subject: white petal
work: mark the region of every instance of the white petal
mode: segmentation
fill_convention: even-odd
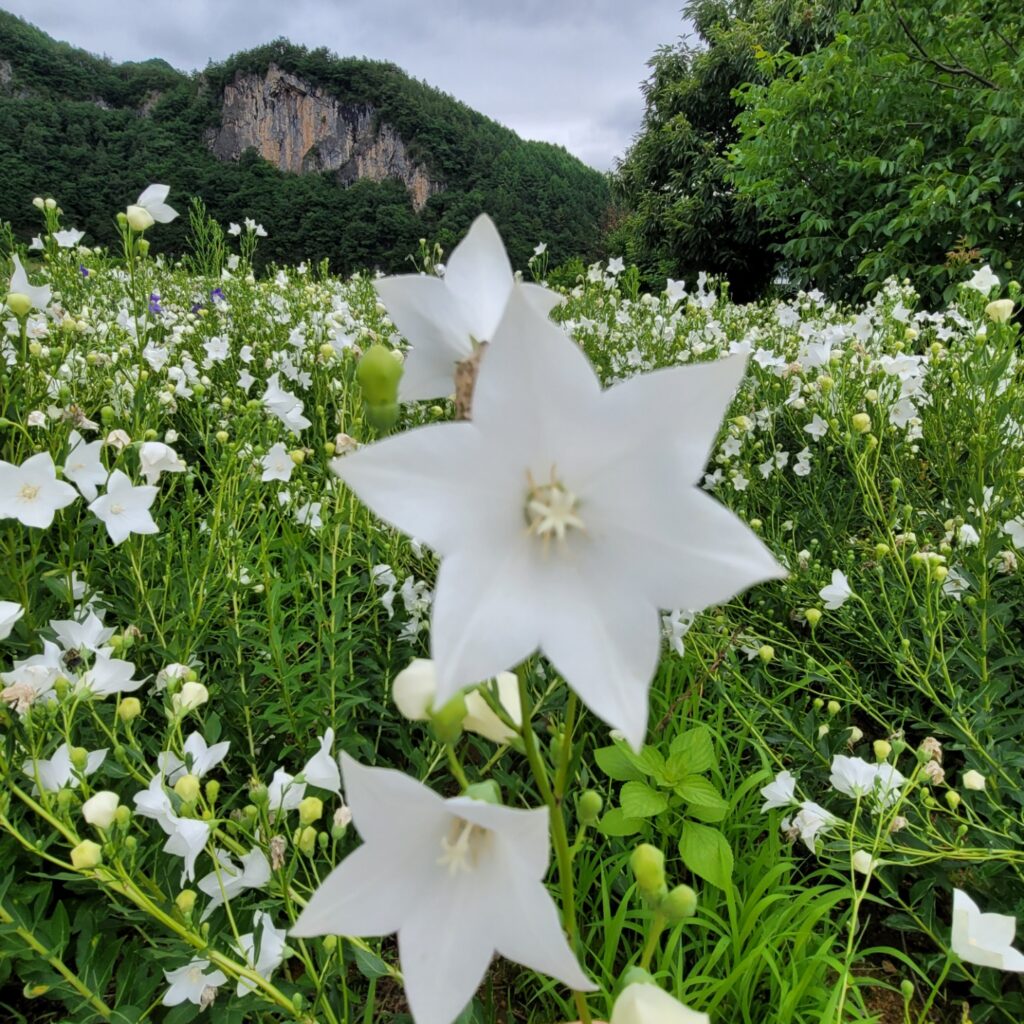
[[[515,666],[538,647],[547,599],[533,570],[532,539],[520,525],[517,533],[514,525],[505,540],[468,544],[444,559],[439,570],[432,613],[431,651],[438,674],[438,705],[444,702],[462,687],[483,681]]]
[[[336,474],[381,518],[443,554],[464,541],[467,532],[489,528],[495,514],[507,509],[498,486],[502,481],[477,429],[469,423],[448,423],[414,429],[349,454],[337,463]],[[514,479],[509,488],[515,493]]]
[[[436,874],[435,866],[417,845],[387,849],[382,844],[366,843],[352,853],[333,870],[312,896],[290,933],[303,937],[336,934],[369,937],[383,936],[397,931],[405,918],[422,897],[422,892]]]
[[[154,220],[160,223],[168,223],[174,220],[178,216],[178,212],[168,205],[163,203],[149,205],[147,208]]]
[[[416,1024],[451,1024],[468,1002],[482,981],[494,951],[493,939],[494,929],[490,913],[490,889],[485,885],[486,873],[472,872],[458,876],[451,885],[438,885],[421,893],[398,932],[399,955],[408,1002]]]
[[[480,214],[473,223],[468,233],[452,253],[446,264],[444,284],[453,297],[472,336],[479,341],[491,341],[504,312],[513,283],[512,269],[501,238],[492,220],[485,214]]]
[[[589,413],[588,420],[598,420],[596,407],[601,391],[597,376],[583,352],[563,331],[538,313],[517,286],[512,292],[493,341],[482,358],[473,399],[473,421],[481,430],[494,436],[550,439],[558,437],[563,428]]]
[[[454,390],[455,364],[473,353],[469,327],[464,322],[443,281],[421,275],[401,275],[374,281],[374,286],[391,319],[414,349],[406,359],[413,364],[403,376],[399,385],[399,397],[405,401],[449,396]]]
[[[150,184],[140,195],[137,201],[137,205],[148,207],[152,205],[161,204],[165,202],[171,188],[167,185],[161,184]]]
[[[501,955],[531,969],[556,978],[571,988],[581,991],[593,991],[597,988],[583,972],[563,933],[556,908],[551,897],[541,882],[524,878],[521,872],[510,866],[501,870],[502,885],[492,891],[490,908],[497,931],[495,946]]]
[[[343,752],[340,758],[347,802],[352,812],[353,822],[363,840],[379,846],[378,855],[385,856],[389,847],[400,849],[415,845],[416,837],[433,834],[437,829],[447,827],[448,817],[444,800],[425,785],[397,770],[363,766]]]
[[[550,859],[549,814],[547,807],[521,809],[491,804],[463,796],[447,799],[446,804],[454,815],[499,834],[505,862],[529,880],[541,881],[546,876]]]
[[[662,441],[667,437],[680,453],[680,469],[687,482],[694,483],[699,480],[717,435],[723,417],[745,373],[747,356],[737,355],[711,362],[673,367],[635,376],[609,389],[602,398],[602,410],[609,418],[613,418],[639,443],[638,433]]]
[[[549,316],[550,311],[566,302],[566,296],[544,286],[531,283],[524,283],[519,285],[525,297],[536,311],[545,317]]]

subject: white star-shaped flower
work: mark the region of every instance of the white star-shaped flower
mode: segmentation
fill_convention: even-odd
[[[162,1005],[175,1006],[187,1001],[197,1005],[202,1005],[208,990],[217,988],[228,980],[220,970],[212,970],[209,961],[196,958],[186,965],[172,971],[163,971],[169,987],[162,1000]]]
[[[168,223],[177,217],[178,213],[166,203],[170,188],[167,184],[150,184],[140,195],[135,204],[128,206],[127,211],[129,222],[135,230],[143,230],[155,222]]]
[[[158,756],[158,766],[165,776],[168,785],[173,786],[180,776],[191,774],[201,778],[220,763],[228,753],[230,740],[208,745],[201,733],[194,731],[184,740],[183,748],[184,760],[172,751],[162,751]]]
[[[773,782],[761,788],[761,794],[765,799],[760,812],[764,813],[771,809],[785,807],[795,802],[795,791],[796,779],[787,769],[776,774]]]
[[[287,931],[274,927],[270,915],[258,910],[254,916],[253,932],[239,936],[239,947],[249,967],[267,981],[283,960]],[[256,985],[249,979],[239,978],[236,993],[239,997],[256,990]],[[259,940],[255,938],[259,931]]]
[[[296,465],[282,442],[276,442],[261,460],[263,471],[261,481],[278,480],[288,483]]]
[[[311,421],[303,415],[304,403],[293,394],[282,388],[279,381],[279,374],[275,373],[269,378],[267,387],[262,397],[263,403],[266,409],[280,420],[287,428],[297,435],[303,430],[311,426]]]
[[[0,460],[0,519],[15,518],[25,526],[44,529],[51,525],[56,511],[73,503],[78,497],[78,492],[70,485],[57,479],[52,456],[46,451],[29,458],[18,467]]]
[[[250,852],[241,856],[241,866],[235,864],[228,853],[222,850],[216,850],[218,868],[197,881],[197,888],[211,898],[210,902],[204,910],[201,918],[203,922],[222,904],[233,899],[242,892],[252,888],[262,888],[270,881],[272,873],[270,864],[262,850],[254,847]]]
[[[451,1024],[478,987],[495,952],[532,969],[553,976],[575,989],[589,991],[595,987],[584,975],[562,932],[555,906],[543,883],[549,860],[548,809],[527,810],[507,808],[463,797],[444,799],[420,783],[394,770],[364,767],[342,753],[342,767],[352,819],[365,843],[336,867],[312,897],[291,932],[299,937],[332,934],[379,936],[397,931],[401,967],[410,1008],[417,1024]]]
[[[73,767],[71,757],[71,749],[66,742],[57,748],[50,759],[28,760],[22,766],[23,773],[31,779],[36,780],[38,787],[45,791],[56,791],[68,786],[74,788],[79,785],[80,775]],[[106,748],[87,753],[86,765],[81,774],[87,776],[93,774],[103,762],[107,752]]]
[[[105,494],[91,502],[88,507],[106,526],[111,541],[116,545],[121,544],[131,533],[146,534],[156,534],[160,531],[149,511],[158,492],[158,487],[149,485],[134,486],[128,476],[120,470],[113,470]]]
[[[819,597],[825,602],[825,609],[837,610],[852,596],[853,592],[846,575],[841,570],[835,569],[832,574],[831,583],[819,590]]]
[[[69,437],[69,450],[63,469],[63,476],[75,484],[85,499],[91,502],[97,497],[98,487],[106,483],[109,474],[100,457],[104,443],[102,439],[86,442],[77,430],[72,430]]]
[[[454,392],[455,365],[473,355],[476,344],[493,341],[513,288],[514,280],[511,265],[496,227],[488,215],[480,215],[450,256],[443,279],[425,275],[401,275],[374,281],[374,286],[395,325],[413,347],[404,361],[404,372],[399,384],[399,400],[410,401],[448,396]],[[530,304],[543,316],[562,301],[564,297],[539,285],[519,285]]]
[[[702,609],[757,583],[786,573],[748,527],[697,487],[723,413],[744,372],[743,357],[672,368],[633,378],[604,392],[584,354],[564,333],[537,313],[516,288],[481,367],[474,394],[472,421],[423,427],[360,449],[332,468],[382,518],[434,548],[442,557],[432,614],[431,643],[439,679],[439,705],[460,689],[514,667],[539,647],[592,710],[639,748],[647,722],[647,690],[660,654],[660,608]]]
[[[981,966],[992,967],[1005,971],[1024,972],[1024,956],[1012,946],[1016,928],[1015,917],[994,913],[982,913],[976,903],[961,890],[954,888],[951,949],[964,961]]]
[[[58,247],[68,249],[75,248],[84,236],[85,232],[77,229],[66,229],[52,233]]]
[[[331,752],[334,740],[334,728],[328,728],[321,740],[319,751],[306,764],[301,774],[307,783],[340,795],[341,787],[341,782],[338,762]]]
[[[976,271],[968,281],[963,284],[967,287],[977,291],[987,297],[991,292],[992,288],[1000,284],[1000,279],[991,269],[987,263]]]
[[[117,693],[130,693],[140,688],[145,680],[133,678],[135,665],[128,661],[110,657],[100,652],[88,670],[84,672],[76,687],[76,692],[88,692],[97,697],[104,697]]]
[[[156,485],[162,473],[181,473],[186,471],[187,467],[172,447],[161,442],[150,441],[142,443],[139,450],[140,466],[141,471],[149,485]]]

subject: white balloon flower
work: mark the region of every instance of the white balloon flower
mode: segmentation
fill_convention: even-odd
[[[515,288],[481,367],[474,392],[472,421],[426,426],[360,449],[331,468],[383,519],[433,547],[442,557],[432,614],[432,656],[437,666],[439,706],[460,689],[508,670],[540,648],[590,709],[639,748],[646,729],[648,688],[661,651],[659,607],[700,609],[725,600],[757,582],[786,574],[749,528],[697,486],[723,414],[744,372],[742,356],[637,376],[604,392],[586,357],[566,335],[534,310],[522,291]]]

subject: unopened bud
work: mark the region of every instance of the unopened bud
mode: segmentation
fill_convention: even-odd
[[[461,692],[454,696],[441,708],[433,713],[431,720],[431,725],[434,733],[440,742],[448,744],[454,743],[462,733],[462,723],[466,716],[467,710],[465,697]]]
[[[403,366],[393,358],[389,349],[379,344],[375,344],[365,351],[356,369],[356,376],[362,390],[364,400],[368,406],[386,405],[397,402],[398,384],[403,372]]]
[[[854,414],[851,421],[854,430],[858,433],[864,434],[868,433],[871,429],[872,424],[870,415],[865,412]]]
[[[32,302],[28,295],[21,293],[9,293],[6,297],[6,304],[8,308],[17,318],[21,319],[26,318],[32,307]]]
[[[192,912],[196,902],[197,895],[195,891],[190,889],[184,889],[179,893],[175,899],[175,904],[177,908],[183,916],[188,917]]]
[[[949,807],[952,811],[956,811],[962,801],[960,794],[954,790],[947,790],[945,794],[946,801]]]
[[[102,850],[99,844],[90,840],[84,840],[71,850],[70,857],[73,866],[78,870],[88,870],[97,867],[102,861]]]
[[[696,893],[689,885],[681,884],[674,887],[663,899],[658,909],[672,924],[693,916],[696,912],[698,904],[698,898]]]
[[[819,623],[822,617],[822,611],[816,608],[809,608],[805,610],[805,617],[810,626],[813,628]]]
[[[154,225],[154,219],[148,210],[144,207],[136,205],[129,205],[125,213],[126,219],[128,224],[134,231],[141,232]]]
[[[127,723],[131,722],[141,714],[142,709],[140,699],[133,697],[127,697],[122,699],[118,706],[117,712],[118,716],[122,722]]]
[[[829,700],[826,706],[827,713],[831,716],[838,715],[842,707],[837,700]]]
[[[198,777],[193,774],[187,774],[180,777],[175,783],[173,787],[175,793],[182,799],[185,804],[189,804],[194,803],[197,799],[201,789],[200,781]]]
[[[471,784],[466,787],[465,795],[472,799],[497,806],[502,806],[502,799],[500,787],[494,779],[489,779]]]
[[[765,644],[758,649],[758,655],[761,661],[766,664],[772,661],[775,655],[774,649],[771,645]]]
[[[313,795],[305,798],[299,804],[298,808],[300,823],[305,826],[311,825],[320,819],[323,813],[323,801]]]
[[[316,848],[317,833],[316,829],[311,826],[307,826],[301,830],[296,843],[300,851],[307,857],[312,857]]]
[[[220,783],[214,779],[206,781],[205,788],[205,793],[207,801],[212,805],[215,804],[219,795]]]
[[[72,747],[70,750],[70,761],[72,766],[79,772],[85,772],[88,762],[88,753],[86,749],[82,747]]]
[[[82,814],[87,823],[104,830],[110,828],[115,819],[119,801],[118,795],[110,791],[99,791],[82,804]]]
[[[973,791],[983,791],[986,787],[986,777],[977,771],[972,769],[964,773],[962,777],[962,783],[965,789]]]
[[[873,741],[873,749],[877,762],[886,762],[892,751],[892,746],[887,740],[881,739]]]
[[[664,855],[659,849],[650,844],[645,843],[638,846],[630,856],[630,865],[641,893],[648,899],[659,899],[665,894],[666,882],[664,867]]]
[[[577,817],[579,822],[584,825],[591,825],[596,823],[601,814],[603,807],[603,799],[600,793],[591,789],[584,792],[580,797],[577,804]]]

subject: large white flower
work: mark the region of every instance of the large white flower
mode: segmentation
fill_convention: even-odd
[[[982,913],[976,903],[961,890],[954,888],[951,940],[951,949],[966,962],[1013,972],[1024,972],[1024,956],[1012,946],[1016,928],[1015,917],[993,913]]]
[[[103,749],[87,752],[86,764],[80,773],[73,767],[70,746],[66,742],[57,748],[51,759],[28,760],[23,763],[22,770],[25,775],[37,782],[37,787],[45,791],[56,791],[68,786],[75,788],[80,784],[81,777],[93,774],[101,765],[105,759],[107,750]]]
[[[723,413],[744,372],[743,357],[667,369],[628,380],[604,392],[585,356],[564,333],[538,314],[516,288],[481,367],[473,399],[473,421],[421,427],[350,454],[334,470],[381,518],[432,546],[442,557],[432,615],[431,643],[439,678],[438,705],[460,689],[511,668],[539,647],[593,711],[639,747],[647,726],[646,693],[660,653],[660,608],[702,608],[727,599],[754,583],[786,574],[750,529],[696,486]]]
[[[166,203],[170,188],[167,184],[150,184],[140,195],[135,203],[127,208],[127,215],[129,222],[134,229],[141,231],[153,225],[154,222],[167,223],[178,217],[178,213]]]
[[[32,456],[18,467],[0,460],[0,519],[15,518],[25,526],[39,528],[48,528],[52,523],[56,511],[69,505],[78,498],[78,493],[72,486],[56,479],[56,470],[51,456],[47,451]]]
[[[258,910],[254,916],[252,932],[239,936],[239,947],[249,967],[267,981],[284,959],[286,930],[274,928],[270,914]],[[239,977],[236,993],[239,997],[256,990],[256,984],[247,978]],[[255,938],[259,931],[259,939]]]
[[[795,793],[796,779],[787,769],[776,774],[773,781],[760,789],[761,794],[765,799],[760,812],[765,813],[770,810],[789,806],[796,802]]]
[[[543,883],[549,860],[548,810],[522,810],[493,805],[465,797],[444,799],[420,783],[394,770],[364,767],[342,753],[342,770],[353,821],[365,843],[342,862],[316,891],[291,932],[299,937],[332,934],[379,936],[397,931],[401,966],[410,1007],[417,1024],[451,1024],[478,987],[495,952],[532,969],[553,976],[577,990],[593,990],[563,935],[554,904]]]
[[[476,344],[493,341],[513,288],[514,280],[511,265],[499,234],[492,220],[482,213],[449,258],[443,279],[425,275],[402,275],[379,280],[373,283],[393,322],[413,347],[406,357],[398,395],[404,401],[444,397],[454,393],[455,365],[473,355]],[[520,285],[524,296],[539,313],[545,315],[563,300],[562,296],[538,285]]]

